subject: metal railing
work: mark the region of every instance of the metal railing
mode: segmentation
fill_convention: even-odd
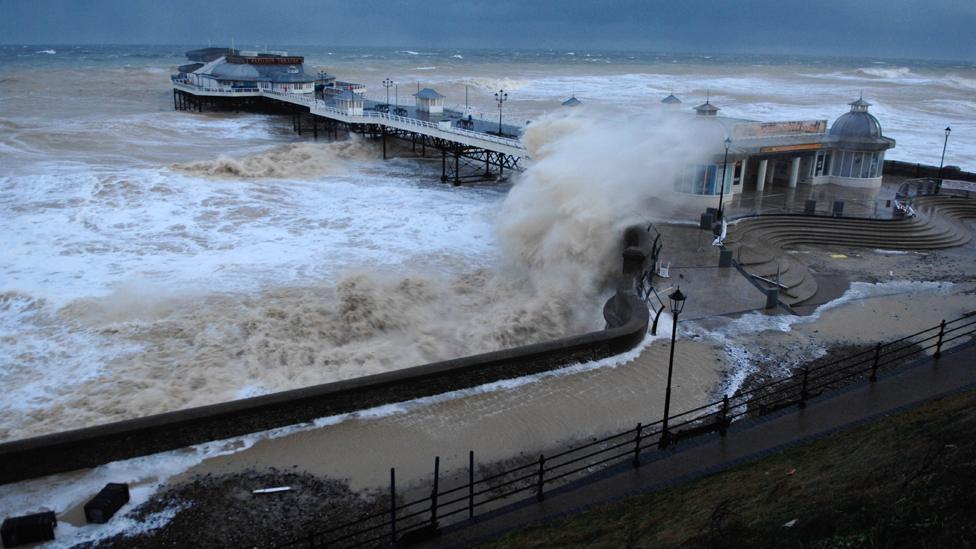
[[[331,105],[308,94],[301,94],[255,88],[243,88],[230,90],[205,88],[186,81],[173,79],[173,85],[178,89],[191,92],[204,91],[208,93],[232,96],[239,92],[260,93],[265,96],[308,107],[316,114],[321,114],[342,120],[357,123],[371,123],[391,125],[395,124],[452,134],[503,145],[521,150],[526,149],[519,139],[509,138],[459,128],[452,125],[448,128],[441,127],[437,123],[394,114],[375,111],[365,111],[361,114],[352,114]]]
[[[725,436],[731,423],[749,416],[758,416],[793,406],[804,408],[809,400],[862,376],[874,382],[880,369],[902,363],[909,358],[930,350],[937,359],[946,344],[976,334],[976,311],[885,344],[877,343],[873,348],[831,361],[803,368],[794,374],[714,401],[670,417],[667,432],[662,431],[662,420],[636,424],[635,428],[623,431],[546,456],[542,455],[509,468],[476,478],[474,451],[468,453],[468,469],[442,483],[439,457],[435,457],[430,494],[404,503],[397,491],[395,468],[390,469],[390,504],[387,510],[297,537],[275,547],[353,547],[389,545],[435,536],[442,523],[472,519],[521,495],[530,495],[542,502],[548,489],[584,477],[610,465],[629,462],[635,468],[641,466],[643,452],[670,446],[681,440],[710,433]]]

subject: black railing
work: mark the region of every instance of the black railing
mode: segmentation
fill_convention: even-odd
[[[928,351],[938,358],[946,344],[976,334],[976,311],[961,317],[848,356],[803,368],[793,374],[698,407],[670,417],[667,438],[662,444],[662,420],[638,424],[633,428],[547,456],[543,455],[499,472],[476,479],[474,452],[469,452],[467,473],[451,479],[454,486],[443,491],[437,456],[429,495],[402,504],[397,493],[395,469],[390,470],[390,509],[320,531],[306,533],[276,547],[354,547],[387,545],[420,540],[435,536],[442,521],[471,519],[522,493],[543,501],[547,489],[583,477],[609,465],[629,460],[635,468],[640,466],[642,452],[676,444],[681,440],[709,433],[724,435],[734,421],[747,417],[759,416],[793,406],[804,407],[809,400],[862,376],[874,383],[880,369]]]

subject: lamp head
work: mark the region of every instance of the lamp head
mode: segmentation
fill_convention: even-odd
[[[947,138],[951,132],[951,127],[947,126],[945,129],[945,134]]]
[[[678,286],[677,289],[668,296],[669,300],[670,300],[672,312],[676,315],[681,313],[685,304],[687,298],[680,290],[680,286]]]

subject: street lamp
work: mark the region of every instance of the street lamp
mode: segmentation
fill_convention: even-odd
[[[948,139],[951,132],[951,127],[947,126],[944,131],[945,133],[945,138],[944,145],[942,153],[942,157],[940,161],[939,177],[940,183],[943,176],[943,167],[947,144]]]
[[[493,95],[498,103],[499,113],[499,125],[498,132],[499,136],[503,135],[502,130],[502,110],[503,104],[508,98],[508,94],[504,90],[500,90]]]
[[[723,162],[723,168],[721,184],[721,188],[719,196],[719,201],[717,213],[717,220],[721,221],[723,213],[723,208],[724,186],[726,180],[727,170],[727,160],[730,146],[732,142],[729,135],[724,141],[725,149],[725,154]]]
[[[399,114],[398,91],[398,84],[394,82],[395,98],[395,109],[394,113],[398,115]]]
[[[383,79],[382,85],[386,90],[386,106],[388,111],[390,105],[389,100],[389,89],[394,86],[395,83],[389,78]]]
[[[670,302],[673,318],[672,334],[667,383],[664,413],[661,436],[659,446],[663,448],[669,444],[670,435],[668,428],[669,413],[671,393],[671,387],[676,336],[676,329],[679,315],[682,311],[687,298],[680,290],[680,285],[675,291],[668,296]]]

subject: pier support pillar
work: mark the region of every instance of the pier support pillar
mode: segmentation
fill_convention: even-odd
[[[789,182],[789,188],[796,188],[799,176],[801,157],[795,157],[792,159],[791,168]]]
[[[382,136],[382,144],[383,160],[387,159],[387,132],[385,126],[381,126]]]
[[[769,163],[766,174],[766,183],[769,184],[773,182],[775,175],[777,160],[770,160]]]
[[[760,161],[757,172],[756,181],[756,190],[761,193],[764,189],[767,175],[768,160],[764,159]]]
[[[312,115],[313,135],[313,137],[316,141],[318,136],[318,132],[317,117],[314,115]]]
[[[446,160],[447,154],[446,149],[442,149],[442,171],[441,182],[446,182],[448,178],[447,179],[446,166]]]
[[[459,173],[459,160],[460,156],[459,152],[460,152],[458,147],[455,147],[454,152],[454,186],[460,186]]]

